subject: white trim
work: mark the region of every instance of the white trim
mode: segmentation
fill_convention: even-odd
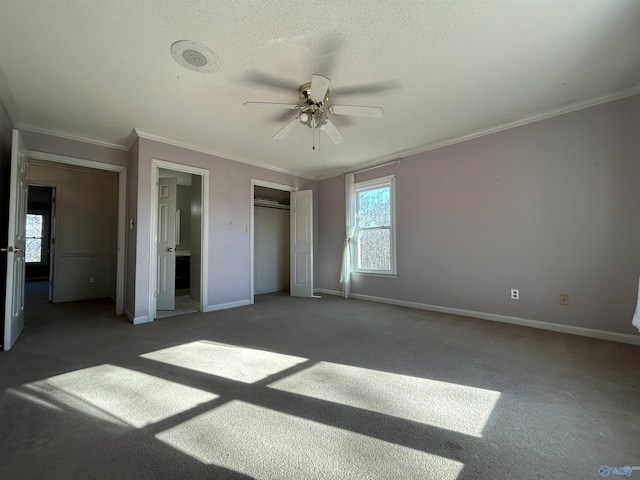
[[[106,171],[110,171],[118,173],[118,220],[117,243],[117,255],[116,260],[117,264],[116,279],[116,315],[123,315],[124,311],[125,275],[125,254],[126,220],[127,170],[125,166],[100,162],[78,158],[30,150],[26,150],[26,155],[33,160],[59,163],[78,166]]]
[[[200,272],[201,276],[200,309],[204,312],[208,301],[208,277],[209,233],[209,170],[187,165],[151,158],[151,217],[149,237],[149,275],[150,279],[149,288],[149,317],[155,320],[156,308],[155,286],[157,282],[157,246],[155,233],[157,229],[158,203],[158,182],[160,168],[192,174],[200,175],[202,179],[201,204],[201,265]]]
[[[18,128],[29,132],[42,134],[90,144],[103,147],[126,151],[130,150],[126,146],[119,143],[112,142],[68,133],[64,133],[54,130],[30,125],[23,122],[18,122]]]
[[[351,296],[357,299],[412,308],[469,317],[517,325],[527,327],[551,331],[588,337],[640,346],[640,335],[633,335],[574,326],[558,324],[522,318],[461,309],[420,303],[374,296],[352,293]]]
[[[255,295],[254,290],[255,286],[254,269],[254,237],[255,223],[254,186],[260,186],[274,189],[284,191],[291,193],[292,192],[299,191],[299,188],[294,186],[281,184],[276,183],[253,178],[251,178],[250,199],[250,232],[249,230],[250,238],[250,304],[254,304],[254,299]]]
[[[124,309],[124,314],[125,318],[126,318],[132,323],[134,323],[134,315],[126,309]]]
[[[381,166],[385,163],[444,147],[460,143],[513,128],[558,116],[635,95],[640,93],[640,84],[605,95],[569,103],[561,106],[516,120],[495,125],[463,135],[437,141],[413,148],[397,152],[368,161],[355,166],[356,168],[367,169]],[[342,175],[353,170],[354,166],[341,168],[316,176],[315,180],[320,181]]]
[[[245,306],[251,305],[251,300],[247,299],[243,300],[234,302],[230,302],[222,304],[212,305],[208,305],[204,310],[205,313],[210,312]]]
[[[321,288],[318,288],[314,289],[314,294],[323,294],[337,296],[342,297],[342,293],[341,291],[326,289]]]
[[[37,160],[47,161],[79,166],[96,169],[118,172],[126,170],[126,166],[122,165],[102,162],[67,156],[32,150],[27,150],[26,154],[32,159]]]
[[[353,271],[352,273],[353,275],[362,276],[376,277],[385,278],[397,278],[399,277],[397,273],[380,273],[364,271]]]
[[[224,159],[235,161],[241,163],[250,165],[268,170],[274,171],[312,180],[316,180],[314,176],[309,175],[284,169],[241,157],[191,144],[189,143],[171,139],[148,133],[135,128],[135,132],[138,138],[142,138],[182,148],[218,157]],[[131,147],[135,142],[135,136],[130,135],[127,142]]]
[[[133,318],[133,325],[138,325],[152,322],[154,320],[147,316],[139,316],[141,317],[137,317]]]

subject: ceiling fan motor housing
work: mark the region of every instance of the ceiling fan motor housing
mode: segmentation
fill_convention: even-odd
[[[301,122],[311,128],[312,126],[312,119],[315,118],[316,127],[322,125],[326,119],[326,113],[323,104],[328,101],[330,92],[329,92],[328,88],[323,99],[319,101],[314,100],[311,96],[311,83],[309,82],[302,85],[299,89],[299,97],[302,104],[299,118]]]
[[[299,89],[299,97],[301,102],[305,103],[309,105],[314,104],[320,106],[324,103],[328,101],[330,94],[329,88],[326,93],[323,99],[319,101],[311,98],[311,83],[309,82],[302,85]]]

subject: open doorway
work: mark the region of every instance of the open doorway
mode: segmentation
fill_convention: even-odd
[[[254,303],[255,295],[284,291],[288,292],[290,288],[290,260],[291,256],[290,233],[290,201],[291,193],[298,191],[297,187],[279,184],[260,180],[252,179],[251,192],[252,201],[251,208],[252,235],[251,240],[251,303]]]
[[[208,171],[200,169],[153,159],[152,166],[153,187],[152,198],[151,259],[150,310],[156,319],[196,312],[204,311],[207,305],[206,274],[206,245],[207,205],[204,199],[208,197]]]
[[[200,229],[202,222],[201,214],[202,176],[194,174],[162,168],[158,170],[159,183],[158,194],[158,280],[159,286],[156,307],[156,319],[201,311],[200,293],[199,289],[201,248]]]
[[[48,161],[30,160],[28,178],[29,183],[26,222],[25,261],[25,276],[27,281],[36,280],[48,281],[48,301],[59,303],[105,298],[111,300],[117,307],[118,285],[119,177],[117,172],[76,165],[71,165]]]
[[[52,208],[49,277],[49,301],[57,302],[106,297],[115,303],[115,315],[124,314],[125,249],[126,167],[117,165],[37,151],[28,151],[29,164],[28,183],[35,186],[52,187]],[[60,214],[63,210],[66,220],[60,218]],[[61,231],[65,231],[65,238],[60,238]],[[59,250],[61,240],[64,248]]]
[[[55,234],[55,187],[30,184],[28,190],[28,199],[26,225],[25,252],[25,280],[31,285],[24,291],[38,290],[47,292],[48,301],[52,301],[53,289],[53,281]]]
[[[80,291],[87,292],[85,282],[91,285],[89,295],[82,298],[98,298],[91,289],[106,284],[111,290],[109,295],[115,302],[115,313],[122,316],[124,300],[124,219],[126,187],[126,167],[48,153],[26,150],[19,131],[14,128],[12,135],[8,238],[11,245],[6,248],[8,256],[6,278],[3,350],[10,350],[24,328],[25,312],[25,273],[26,228],[29,184],[48,185],[50,178],[38,177],[36,165],[60,169],[75,167],[98,172],[113,172],[114,187],[111,205],[115,206],[115,212],[106,223],[104,211],[100,209],[101,203],[85,198],[78,198],[71,194],[75,188],[99,195],[100,202],[111,195],[102,195],[100,189],[81,181],[71,181],[65,172],[62,176],[69,180],[64,188],[65,198],[70,200],[69,205],[80,208],[80,214],[71,212],[68,217],[73,225],[80,225],[80,236],[71,228],[70,244],[72,248],[65,257],[66,267],[55,261],[57,271],[63,272],[64,284],[60,291],[65,295],[77,296],[57,301],[81,300],[76,294]],[[78,268],[94,257],[82,248],[88,238],[94,238],[97,231],[100,235],[101,246],[108,243],[114,247],[104,255],[99,255],[98,265],[99,277],[87,272],[95,268],[86,269]],[[42,256],[42,244],[44,240],[44,227],[36,230],[31,240],[37,240],[41,243],[40,256]],[[99,227],[87,227],[87,217],[100,221]],[[103,186],[112,183],[104,179],[97,184]],[[104,235],[105,227],[115,235]],[[58,209],[56,215],[56,226],[60,218]],[[57,241],[61,229],[55,229]],[[92,283],[92,278],[101,280],[98,284]],[[98,205],[98,212],[88,211]],[[35,222],[47,223],[43,217]],[[56,254],[60,250],[56,243]],[[36,315],[41,319],[47,315]],[[56,186],[56,193],[62,190]],[[54,288],[53,295],[55,301],[56,292]],[[81,248],[73,248],[79,243]],[[50,300],[46,294],[46,304]]]
[[[254,188],[254,220],[253,224],[254,256],[254,295],[289,291],[290,277],[290,192],[257,185]]]

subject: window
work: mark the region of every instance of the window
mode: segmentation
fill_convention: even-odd
[[[361,182],[355,184],[355,246],[354,250],[355,272],[361,273],[384,274],[396,275],[395,230],[395,176],[388,176],[382,178]]]
[[[25,262],[29,264],[33,264],[46,263],[46,259],[44,258],[43,245],[44,234],[46,226],[44,213],[28,213],[26,220],[26,239]]]

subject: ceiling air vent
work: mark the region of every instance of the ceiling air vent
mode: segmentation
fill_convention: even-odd
[[[215,71],[219,65],[218,59],[212,51],[205,46],[189,40],[181,40],[174,42],[171,46],[171,52],[174,58],[179,64],[188,69],[199,72],[206,73]]]

